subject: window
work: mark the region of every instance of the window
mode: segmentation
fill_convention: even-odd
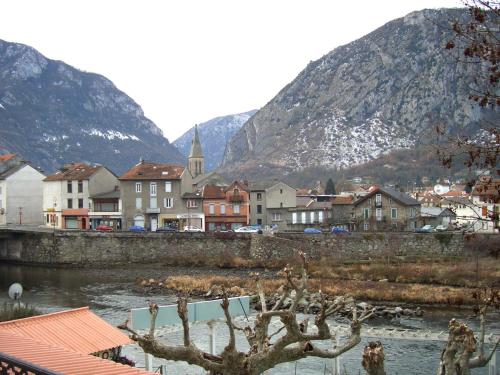
[[[297,214],[298,213],[294,212],[292,214],[292,224],[296,224],[297,222]]]
[[[215,223],[208,223],[208,230],[211,232],[215,231],[216,229]]]
[[[397,219],[397,208],[391,208],[391,219]]]
[[[410,229],[413,229],[411,230],[415,229],[415,223],[416,222],[412,221],[410,223]]]
[[[169,192],[168,193],[172,192],[172,182],[168,181],[166,181],[165,184],[165,192]]]
[[[81,181],[78,181],[78,193],[83,193],[83,181],[79,180]]]
[[[235,195],[238,195],[239,193],[239,191],[236,187],[233,191],[234,196]]]
[[[283,204],[284,203],[280,202],[280,208],[283,208]]]
[[[371,205],[372,201],[371,198],[368,198],[368,205]]]
[[[392,204],[393,202],[392,198],[390,196],[389,200],[389,204]]]
[[[158,209],[157,202],[157,197],[150,197],[150,208],[156,209],[157,207]]]
[[[135,187],[135,192],[137,193],[141,193],[142,191],[142,183],[140,182],[136,182]]]
[[[311,213],[310,211],[310,223],[314,223],[315,215],[316,214],[312,211]]]
[[[320,211],[318,213],[318,220],[321,224],[323,221],[323,213],[324,212]]]
[[[48,213],[46,216],[46,223],[48,224],[50,221],[50,216]]]
[[[257,205],[257,214],[261,214],[262,212],[262,205]]]
[[[410,217],[413,218],[416,216],[416,208],[412,207],[410,209]]]
[[[382,198],[381,194],[376,194],[376,203],[379,204],[380,204],[382,199],[380,198]]]
[[[364,230],[369,230],[369,223],[364,223],[364,228],[363,226]]]
[[[240,206],[238,205],[233,205],[233,213],[235,214],[239,214],[240,212]]]
[[[73,207],[73,200],[71,199],[67,199],[67,207],[68,209],[72,209]]]
[[[136,209],[142,209],[142,198],[138,197],[137,199],[136,197],[136,203],[135,205]]]
[[[283,220],[281,218],[281,213],[277,212],[279,213],[272,213],[272,221],[279,221]]]
[[[280,194],[283,194],[283,189],[280,189]]]
[[[151,197],[155,197],[157,194],[157,186],[156,182],[151,182],[150,185],[150,195]]]
[[[365,220],[369,219],[370,215],[370,209],[368,208],[364,208],[364,213],[363,215]]]
[[[220,207],[220,211],[221,215],[224,215],[226,212],[225,208],[225,204],[221,204]]]
[[[382,209],[380,208],[376,208],[376,219],[377,221],[381,221],[382,219]]]
[[[67,193],[72,193],[72,181],[67,181]]]
[[[262,225],[262,219],[257,219],[257,225]]]
[[[262,194],[261,193],[257,193],[257,200],[260,201],[262,200]]]
[[[215,206],[214,204],[210,204],[209,207],[209,214],[213,215],[214,213],[215,215]]]
[[[301,215],[301,223],[306,223],[306,212],[302,212]]]
[[[78,208],[83,208],[83,205],[84,203],[82,198],[79,198],[78,201]]]
[[[167,208],[172,208],[173,206],[173,198],[164,198],[164,207]]]
[[[197,201],[195,200],[191,200],[191,199],[187,201],[187,207],[190,208],[196,208],[197,206]]]

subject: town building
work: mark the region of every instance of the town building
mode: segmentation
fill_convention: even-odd
[[[456,214],[452,210],[448,208],[438,207],[421,207],[421,213],[420,217],[422,226],[427,225],[432,225],[434,228],[440,225],[450,229],[454,229],[452,225],[456,219]]]
[[[90,220],[89,213],[91,198],[95,196],[113,191],[117,189],[118,183],[117,176],[105,167],[99,165],[93,166],[83,163],[70,163],[65,165],[57,172],[46,177],[43,181],[43,210],[46,226],[65,229],[90,229]]]
[[[353,230],[353,215],[354,203],[355,199],[353,195],[349,194],[343,194],[339,195],[334,195],[331,199],[331,204],[332,210],[331,217],[328,223],[333,227],[342,228],[350,231]]]
[[[46,176],[16,154],[7,154],[5,155],[0,155],[0,225],[12,224],[31,225],[38,225],[43,224],[42,195],[42,181]]]
[[[250,185],[250,222],[252,225],[269,226],[273,226],[281,230],[287,229],[287,223],[291,221],[291,214],[290,210],[296,207],[297,198],[296,197],[296,190],[285,183],[280,181],[272,181],[270,182],[255,183]]]
[[[499,218],[500,214],[500,179],[495,179],[490,176],[482,176],[474,186],[471,193],[472,203],[477,209],[475,210],[478,216],[478,219],[475,224],[474,227],[476,231],[485,232],[500,232],[500,222]]]
[[[354,202],[354,226],[355,230],[366,231],[385,231],[389,230],[404,231],[412,231],[417,228],[420,215],[420,202],[406,194],[389,187],[375,187],[366,195]]]
[[[287,229],[293,231],[302,231],[307,228],[327,228],[332,215],[332,206],[330,200],[322,201],[317,201],[316,197],[300,195],[296,197],[296,207],[288,209],[291,215],[291,220],[287,222]]]
[[[91,229],[96,229],[100,225],[105,225],[111,227],[115,230],[122,230],[122,203],[120,195],[120,190],[117,185],[113,190],[109,192],[101,193],[90,196],[89,215]]]
[[[199,225],[203,225],[203,214],[200,207],[191,207],[188,215],[187,201],[183,198],[183,194],[192,192],[192,177],[188,169],[181,165],[154,163],[142,160],[119,178],[124,221],[123,227],[138,226],[155,231],[158,226],[170,226],[181,230],[188,222],[195,213],[201,221]]]
[[[217,231],[234,230],[238,228],[249,224],[249,195],[248,186],[242,182],[236,181],[228,186],[206,185],[201,190],[203,201],[203,210],[205,217],[205,230],[210,232]]]

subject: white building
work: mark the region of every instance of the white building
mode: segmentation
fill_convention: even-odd
[[[108,193],[116,190],[119,184],[116,176],[106,168],[102,166],[91,166],[84,163],[72,163],[66,165],[59,171],[45,178],[43,182],[43,210],[46,226],[65,229],[90,229],[90,223],[89,210],[91,207],[91,197],[101,194]]]
[[[12,224],[31,225],[39,225],[43,223],[42,200],[42,181],[45,177],[41,172],[34,168],[28,163],[22,160],[20,156],[15,154],[9,154],[5,155],[0,155],[0,225]]]

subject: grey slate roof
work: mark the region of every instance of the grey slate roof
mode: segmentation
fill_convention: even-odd
[[[378,187],[369,192],[368,194],[362,197],[355,202],[354,205],[358,205],[361,202],[373,196],[378,193],[383,193],[398,201],[404,205],[409,206],[417,206],[421,205],[421,203],[407,194],[390,187]]]
[[[195,130],[194,137],[192,141],[189,157],[190,158],[203,158],[203,154],[201,144],[199,138],[198,129],[196,124],[195,126]]]
[[[90,198],[94,199],[105,199],[116,198],[120,198],[120,190],[118,189],[119,190],[114,190],[110,192],[103,193],[94,195]]]

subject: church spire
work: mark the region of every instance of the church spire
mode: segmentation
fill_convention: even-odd
[[[193,177],[197,177],[199,175],[204,174],[204,158],[200,141],[199,136],[197,125],[195,125],[194,135],[191,146],[190,152],[188,158],[188,167],[189,171]]]

